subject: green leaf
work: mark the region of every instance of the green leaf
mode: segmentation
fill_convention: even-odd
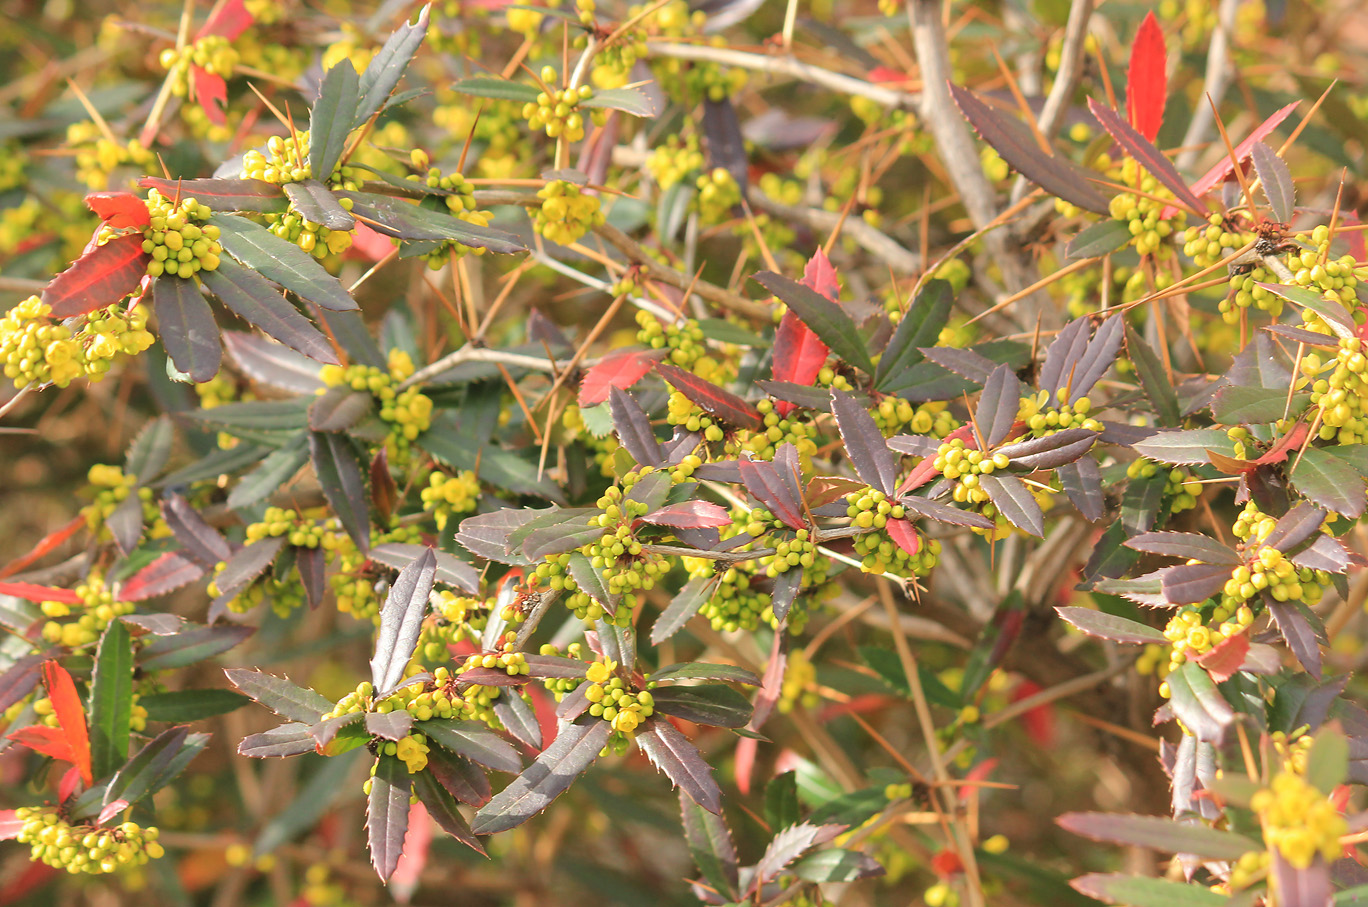
[[[659,115],[647,96],[640,91],[628,88],[597,89],[592,96],[579,102],[579,106],[589,108],[598,108],[620,110],[642,118],[652,118]]]
[[[240,217],[217,213],[209,221],[221,229],[220,243],[238,261],[300,297],[331,311],[349,311],[357,309],[357,305],[338,280],[327,272],[319,262],[296,245],[273,234],[264,227]]]
[[[361,97],[352,125],[359,126],[385,107],[391,95],[423,41],[429,25],[430,7],[430,3],[423,7],[414,23],[405,23],[391,35],[359,77],[359,92]]]
[[[1099,257],[1118,250],[1128,243],[1132,237],[1127,222],[1107,218],[1084,229],[1069,241],[1065,250],[1065,259],[1075,260]]]
[[[800,818],[796,776],[794,772],[790,771],[779,775],[770,781],[765,790],[765,819],[773,830],[796,824]]]
[[[1072,882],[1074,888],[1091,897],[1131,907],[1218,907],[1227,903],[1227,897],[1197,885],[1156,878],[1094,873],[1080,877]]]
[[[704,878],[720,894],[733,899],[739,896],[738,861],[730,831],[723,816],[714,814],[702,808],[681,791],[680,800],[684,834],[690,853]]]
[[[234,486],[227,499],[228,506],[235,509],[249,506],[275,493],[307,463],[309,458],[306,433],[300,432],[294,439],[271,453],[254,469],[248,473]]]
[[[370,663],[376,697],[388,696],[399,683],[416,647],[434,583],[436,571],[436,559],[431,549],[402,569],[392,585],[383,607],[375,651]]]
[[[125,460],[124,470],[125,474],[135,476],[139,485],[148,483],[163,470],[170,456],[175,436],[174,427],[169,416],[163,415],[151,420],[141,429],[128,450]]]
[[[456,754],[479,764],[498,771],[515,773],[521,770],[522,763],[515,748],[481,721],[460,721],[445,719],[432,719],[418,724],[416,729],[428,736],[437,743]]]
[[[841,359],[871,375],[876,372],[867,347],[853,319],[841,306],[802,284],[772,272],[765,271],[755,275],[754,279],[796,312],[803,322]]]
[[[224,257],[214,271],[200,271],[200,278],[212,294],[232,312],[288,347],[322,363],[338,364],[339,360],[326,336],[286,300],[272,284],[254,271]]]
[[[1174,387],[1156,353],[1134,328],[1127,324],[1125,331],[1127,353],[1134,366],[1142,388],[1154,407],[1160,425],[1172,427],[1180,425],[1181,415]]]
[[[139,706],[147,710],[147,720],[168,723],[187,723],[231,712],[251,701],[248,697],[234,691],[222,689],[196,689],[146,695],[139,698]]]
[[[1218,743],[1222,741],[1225,729],[1235,720],[1235,713],[1211,679],[1209,674],[1197,663],[1189,662],[1169,674],[1167,681],[1170,691],[1170,700],[1174,713],[1199,740]]]
[[[733,665],[702,663],[681,663],[660,668],[650,675],[650,681],[668,685],[683,680],[718,680],[759,686],[761,679],[751,671]]]
[[[874,374],[875,387],[881,389],[900,381],[906,371],[926,359],[920,348],[934,346],[947,322],[953,303],[952,286],[947,280],[930,279],[923,287],[904,314],[882,355]]]
[[[1326,726],[1317,731],[1310,751],[1307,755],[1305,774],[1307,780],[1324,794],[1330,795],[1336,787],[1343,783],[1348,775],[1350,754],[1349,742],[1345,735],[1334,726]]]
[[[1313,503],[1325,509],[1339,513],[1351,519],[1356,519],[1363,514],[1366,506],[1364,479],[1354,467],[1329,451],[1309,446],[1292,468],[1290,478],[1296,489]]]
[[[512,101],[522,104],[536,102],[540,90],[534,86],[505,79],[486,77],[470,77],[457,82],[450,87],[458,93],[479,97]]]
[[[1286,389],[1275,389],[1230,385],[1220,389],[1213,398],[1211,408],[1217,422],[1229,425],[1242,425],[1272,423],[1287,417],[1295,419],[1310,403],[1310,393],[1294,394],[1289,403]]]
[[[153,308],[157,317],[158,332],[168,355],[177,368],[199,384],[208,381],[218,372],[222,354],[218,328],[211,310],[196,281],[164,274],[153,281]]]
[[[312,690],[300,687],[285,679],[253,670],[234,668],[225,670],[225,674],[231,683],[245,694],[284,718],[311,725],[319,721],[324,714],[332,710],[334,703]]]
[[[200,733],[190,734],[184,726],[169,729],[148,743],[115,774],[104,794],[103,803],[107,805],[118,799],[127,799],[131,804],[155,793],[182,772],[188,764],[208,743],[211,735]]]
[[[809,855],[792,864],[791,871],[805,881],[817,883],[826,882],[847,882],[884,875],[884,870],[874,858],[863,852],[832,847]]]
[[[309,126],[309,163],[315,178],[325,181],[330,178],[344,150],[347,137],[356,121],[360,99],[358,75],[349,59],[344,59],[327,70],[319,90],[319,95],[311,111]]]
[[[369,497],[366,485],[367,464],[363,461],[349,438],[339,433],[310,431],[309,436],[310,458],[325,496],[348,534],[363,553],[370,549]]]
[[[90,743],[93,776],[99,778],[112,774],[128,757],[131,712],[132,708],[134,664],[131,635],[125,623],[115,620],[106,627],[96,652],[90,692]]]

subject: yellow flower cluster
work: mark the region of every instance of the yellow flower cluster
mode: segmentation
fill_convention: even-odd
[[[141,501],[144,523],[149,527],[147,535],[152,538],[165,538],[172,533],[162,517],[152,489],[138,486],[136,476],[124,474],[120,467],[110,464],[93,464],[87,474],[91,487],[87,492],[93,495],[92,503],[83,508],[81,512],[90,530],[100,532],[101,538],[109,538],[108,532],[101,531],[108,519],[122,502],[135,493]]]
[[[605,662],[595,662],[588,667],[586,676],[589,684],[584,694],[591,704],[589,711],[592,716],[602,718],[610,723],[614,731],[627,737],[633,734],[643,721],[654,714],[654,698],[648,690],[634,691],[627,689],[624,681],[613,673],[617,666],[616,662],[610,660]]]
[[[74,649],[95,644],[109,623],[121,616],[133,613],[135,606],[134,602],[116,600],[113,591],[106,586],[101,575],[92,572],[85,582],[76,587],[78,602],[43,601],[39,607],[48,619],[42,629],[43,639],[52,644]],[[62,622],[64,618],[74,617],[75,621]]]
[[[580,186],[570,182],[557,180],[549,182],[536,194],[542,200],[533,217],[533,225],[536,233],[553,242],[564,245],[575,242],[592,229],[603,225],[605,218],[598,196],[586,193]]]
[[[452,516],[471,512],[475,509],[480,493],[479,483],[474,471],[465,471],[451,477],[440,472],[433,472],[429,480],[429,486],[420,492],[424,510],[434,514],[439,531],[444,530]]]
[[[391,439],[398,457],[407,456],[408,444],[430,427],[433,402],[415,386],[400,391],[396,387],[415,372],[410,355],[396,348],[388,355],[388,372],[372,366],[354,365],[347,367],[327,365],[320,372],[320,378],[328,387],[346,385],[357,391],[367,391],[374,397],[379,407],[379,417],[391,425]]]
[[[230,78],[240,59],[239,53],[223,35],[210,35],[198,39],[194,43],[180,49],[170,48],[163,50],[159,56],[159,63],[171,76],[171,90],[177,97],[186,97],[189,89],[191,65],[198,66],[207,72],[225,79]]]
[[[89,189],[98,190],[108,188],[110,174],[119,166],[127,165],[143,173],[156,166],[156,156],[134,138],[122,144],[108,137],[94,122],[77,122],[68,127],[66,138],[68,147],[75,151],[76,174]]]
[[[1347,832],[1346,820],[1324,794],[1295,772],[1283,770],[1273,778],[1269,788],[1260,791],[1254,795],[1251,805],[1260,818],[1265,842],[1271,848],[1278,850],[1286,861],[1298,869],[1307,869],[1318,855],[1329,861],[1334,860],[1342,850],[1339,838]]]
[[[56,809],[47,807],[35,808],[21,807],[14,812],[22,825],[16,840],[30,845],[32,859],[73,874],[105,874],[129,867],[139,866],[164,854],[164,849],[157,841],[160,832],[154,827],[142,827],[130,821],[110,828],[82,825],[70,825],[59,816]]]
[[[163,274],[188,278],[200,270],[213,271],[218,267],[222,250],[219,241],[220,231],[216,225],[206,223],[213,211],[193,198],[184,198],[177,204],[163,197],[157,190],[152,189],[146,201],[151,223],[144,229],[143,251],[151,255],[147,268],[148,276],[157,277]]]
[[[6,377],[12,380],[16,388],[50,383],[63,388],[82,375],[93,381],[100,380],[120,355],[137,355],[151,346],[155,338],[146,328],[148,311],[141,303],[125,310],[119,303],[61,323],[51,318],[51,308],[34,295],[17,304],[0,318],[0,359]]]
[[[585,133],[583,116],[578,109],[581,102],[593,97],[593,88],[587,84],[576,88],[552,89],[539,93],[535,101],[529,101],[522,107],[522,116],[533,130],[542,129],[549,138],[563,138],[572,143],[582,139]],[[547,66],[541,70],[541,81],[549,87],[560,80],[555,67]]]

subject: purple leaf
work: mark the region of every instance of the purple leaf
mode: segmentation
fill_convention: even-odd
[[[341,730],[364,719],[367,713],[359,712],[350,712],[328,718],[318,722],[310,729],[310,733],[315,743],[317,748],[326,748],[336,737]]]
[[[236,331],[223,331],[222,337],[230,358],[243,373],[253,380],[288,392],[311,395],[325,386],[318,376],[321,363],[308,358],[281,344],[251,333]]]
[[[1205,464],[1209,462],[1208,450],[1213,450],[1230,455],[1234,453],[1225,429],[1195,429],[1179,431],[1159,431],[1133,444],[1133,449],[1142,456],[1162,462],[1177,465],[1190,465]]]
[[[655,684],[668,685],[684,680],[718,680],[751,685],[759,685],[762,680],[751,671],[731,665],[700,663],[681,663],[663,667],[652,673],[649,679]]]
[[[1350,564],[1362,566],[1362,557],[1346,548],[1342,542],[1327,535],[1319,535],[1311,545],[1290,556],[1290,560],[1297,566],[1323,570],[1333,573],[1343,573]]]
[[[999,363],[971,350],[952,347],[921,347],[920,352],[929,360],[952,372],[980,385],[985,383]]]
[[[1012,466],[1034,470],[1039,469],[1052,469],[1077,460],[1090,450],[1100,433],[1084,428],[1067,428],[1041,438],[1033,438],[1003,446],[996,451],[1007,456],[1012,462]]]
[[[777,621],[783,625],[801,589],[804,569],[800,566],[795,566],[780,574],[774,579],[771,597],[771,608]]]
[[[894,456],[877,425],[867,410],[848,394],[838,389],[831,389],[832,409],[841,437],[845,444],[845,452],[862,481],[886,495],[893,495],[897,482],[897,466]]]
[[[1056,820],[1059,825],[1070,832],[1097,841],[1150,848],[1166,853],[1189,853],[1215,860],[1236,860],[1247,851],[1259,849],[1259,844],[1241,835],[1192,823],[1180,822],[1166,817],[1092,812],[1065,813]]]
[[[523,556],[510,554],[509,539],[511,533],[530,522],[537,515],[536,511],[504,508],[494,512],[469,517],[461,522],[454,540],[480,558],[507,564],[522,565],[530,562]]]
[[[487,855],[483,847],[458,809],[456,800],[448,790],[434,775],[429,763],[429,770],[420,772],[414,777],[413,786],[414,792],[427,810],[429,816],[445,831],[464,844],[483,856]]]
[[[229,600],[245,589],[270,566],[284,546],[287,540],[282,536],[266,538],[243,547],[228,559],[224,568],[215,579],[215,584],[219,592],[219,600]]]
[[[1362,516],[1368,503],[1363,477],[1352,465],[1327,450],[1308,446],[1290,472],[1290,479],[1296,489],[1318,506],[1339,513],[1352,520]]]
[[[1167,681],[1170,691],[1170,704],[1174,713],[1199,740],[1219,744],[1223,741],[1225,729],[1235,720],[1235,714],[1205,670],[1196,662],[1189,662],[1169,674]],[[1185,847],[1176,849],[1182,852],[1201,853]]]
[[[774,462],[743,459],[739,461],[741,477],[747,491],[787,525],[795,529],[807,527],[801,499],[782,478]]]
[[[1159,424],[1165,426],[1177,426],[1181,420],[1176,394],[1168,375],[1156,353],[1137,331],[1127,325],[1125,331],[1127,353],[1133,364],[1142,389],[1154,408]]]
[[[459,801],[478,808],[486,803],[493,794],[487,775],[471,761],[439,747],[430,748],[427,770],[449,793]]]
[[[166,198],[194,198],[200,203],[214,211],[226,212],[235,211],[244,211],[256,213],[284,213],[289,206],[279,186],[257,179],[208,179],[172,180],[153,177],[142,177],[137,184],[143,188],[155,188]]]
[[[224,671],[229,681],[243,693],[283,718],[311,725],[319,721],[324,714],[332,710],[334,703],[310,689],[302,688],[283,678],[248,669],[232,668]]]
[[[380,626],[375,652],[370,662],[372,678],[376,696],[387,696],[399,683],[416,646],[436,575],[436,557],[430,550],[403,569],[395,580],[381,612]]]
[[[917,456],[921,457],[934,456],[938,451],[941,443],[939,439],[930,436],[901,434],[888,439],[887,446],[896,452],[911,456]]]
[[[18,658],[0,676],[0,709],[7,709],[24,698],[37,686],[41,665],[44,660],[44,655],[35,653]]]
[[[1085,316],[1069,322],[1059,333],[1047,349],[1038,380],[1039,387],[1049,392],[1049,403],[1053,406],[1059,405],[1061,398],[1060,391],[1069,386],[1080,368],[1082,360],[1088,349],[1090,338],[1090,319]]]
[[[369,712],[365,713],[365,725],[367,732],[374,736],[391,741],[398,741],[407,736],[413,724],[413,714],[405,710],[398,710],[385,713]]]
[[[1306,606],[1298,602],[1279,602],[1265,593],[1264,599],[1269,611],[1288,647],[1304,668],[1313,678],[1320,680],[1322,673],[1322,661],[1320,649],[1322,632],[1317,632],[1314,616]]]
[[[710,726],[736,728],[743,727],[750,721],[753,711],[750,701],[729,686],[711,684],[689,687],[667,687],[654,691],[656,711],[696,723]]]
[[[139,654],[142,671],[151,672],[192,664],[233,648],[255,632],[254,628],[243,626],[197,626],[171,636],[155,638],[144,646]]]
[[[853,318],[840,304],[805,284],[769,271],[756,273],[753,278],[787,305],[826,346],[842,360],[871,375],[876,372],[868,349]]]
[[[372,777],[367,809],[367,833],[372,865],[383,881],[389,881],[402,855],[408,826],[411,791],[411,779],[405,764],[396,757],[382,755],[377,760],[375,773]]]
[[[264,732],[247,736],[240,743],[237,750],[239,755],[257,758],[294,756],[315,751],[315,741],[310,732],[310,725],[301,723],[289,723]]]
[[[741,398],[708,381],[669,363],[656,363],[656,369],[667,382],[705,412],[736,428],[755,431],[761,429],[762,421],[760,412]]]
[[[905,495],[897,500],[913,515],[953,525],[967,526],[988,529],[993,528],[994,522],[981,514],[963,510],[925,498]]]
[[[1167,645],[1168,641],[1160,631],[1144,624],[1104,612],[1084,607],[1068,606],[1055,608],[1060,616],[1083,632],[1089,635],[1122,643]]]
[[[722,814],[714,814],[697,805],[681,791],[680,800],[683,828],[690,853],[705,878],[719,894],[733,901],[739,896],[738,863],[732,837]]]
[[[665,462],[665,456],[650,424],[649,418],[631,394],[617,387],[609,389],[609,401],[615,429],[623,446],[639,464],[646,466],[659,466]]]
[[[992,474],[980,476],[980,485],[1003,516],[1013,525],[1038,537],[1043,537],[1044,528],[1042,511],[1032,492],[1020,479],[1010,476]]]
[[[338,385],[329,388],[311,402],[308,412],[308,423],[311,430],[318,432],[339,432],[349,430],[371,412],[374,397],[368,392],[354,390],[348,385]]]
[[[949,83],[949,90],[956,104],[979,136],[1016,170],[1049,193],[1085,210],[1104,215],[1108,213],[1108,200],[1090,184],[1088,172],[1064,158],[1044,153],[1027,126],[1010,115],[995,109],[981,100],[971,90]]]
[[[1272,148],[1262,142],[1255,142],[1251,148],[1252,158],[1257,173],[1276,220],[1282,223],[1289,223],[1293,220],[1295,205],[1295,190],[1293,180],[1288,167]]]
[[[636,734],[636,742],[652,763],[697,804],[712,813],[721,813],[721,791],[712,775],[711,767],[689,740],[664,718],[652,720]]]
[[[1286,860],[1278,850],[1272,849],[1272,887],[1277,893],[1277,903],[1289,907],[1325,907],[1330,904],[1333,891],[1329,868],[1322,856],[1317,855],[1309,867],[1302,869],[1295,867]]]
[[[418,723],[417,730],[453,753],[494,770],[511,773],[517,772],[523,767],[516,750],[481,721],[461,721],[445,719],[433,719]]]
[[[984,384],[983,389],[976,407],[974,419],[979,431],[983,433],[984,449],[994,449],[1009,435],[1021,403],[1021,382],[1008,365],[1002,364],[995,369]]]
[[[231,557],[231,550],[224,536],[207,523],[182,495],[172,492],[164,494],[161,503],[162,514],[176,539],[188,555],[206,566],[212,566]]]
[[[1264,546],[1272,547],[1284,553],[1294,550],[1314,537],[1319,531],[1327,516],[1326,512],[1309,503],[1301,501],[1277,521],[1275,527],[1263,541]]]
[[[730,525],[731,519],[727,511],[719,505],[704,501],[692,500],[666,506],[642,516],[641,520],[649,524],[679,528],[717,528]]]
[[[1084,518],[1091,522],[1096,522],[1103,517],[1105,500],[1101,482],[1101,471],[1095,460],[1089,457],[1084,456],[1072,462],[1062,464],[1056,467],[1056,472],[1068,497]]]
[[[1125,544],[1135,550],[1184,559],[1197,559],[1210,564],[1227,565],[1234,568],[1244,561],[1237,552],[1211,538],[1200,534],[1164,531],[1143,533],[1127,540]]]
[[[708,157],[708,168],[722,168],[730,172],[745,197],[748,181],[748,159],[737,113],[729,97],[723,96],[721,100],[714,100],[708,97],[704,98],[702,123]]]
[[[1161,571],[1163,593],[1169,604],[1176,605],[1201,602],[1210,597],[1219,593],[1231,576],[1231,566],[1224,564],[1194,564],[1169,567]]]
[[[429,551],[434,556],[436,563],[435,582],[451,586],[472,594],[478,591],[480,582],[479,573],[471,566],[454,555],[419,544],[390,542],[374,547],[370,554],[373,559],[397,570],[402,570]]]
[[[120,590],[121,599],[129,601],[140,601],[161,595],[199,580],[207,571],[205,567],[189,561],[173,551],[162,555],[124,582]]]
[[[207,382],[218,372],[222,354],[218,328],[210,308],[194,280],[164,274],[153,281],[153,305],[163,346],[177,369],[199,383]]]
[[[518,826],[546,807],[573,784],[574,780],[596,760],[612,731],[611,725],[600,718],[584,716],[575,723],[562,728],[554,741],[516,778],[476,813],[473,829],[477,834],[492,834]]]
[[[541,729],[536,715],[530,704],[519,695],[510,694],[501,696],[495,701],[494,712],[506,729],[513,737],[532,749],[540,749],[542,745]]]
[[[1189,188],[1172,164],[1153,144],[1115,112],[1093,98],[1089,98],[1088,104],[1090,110],[1101,125],[1124,150],[1174,194],[1176,200],[1198,216],[1205,217],[1206,211],[1201,202]]]

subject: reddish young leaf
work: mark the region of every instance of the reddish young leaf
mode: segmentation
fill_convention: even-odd
[[[25,823],[17,818],[15,810],[5,810],[0,812],[0,840],[10,840],[16,837],[22,829]]]
[[[203,108],[210,123],[216,125],[222,125],[226,123],[225,111],[227,96],[226,83],[222,76],[210,73],[198,65],[191,65],[191,95]]]
[[[245,0],[229,0],[216,8],[196,34],[196,40],[209,36],[222,36],[231,42],[253,23],[254,19],[245,6]]]
[[[741,398],[685,370],[667,363],[657,363],[656,368],[667,381],[708,414],[717,417],[733,427],[757,431],[762,424],[761,413]]]
[[[58,792],[58,798],[59,802],[66,802],[78,789],[81,783],[80,770],[73,766],[66,771],[62,776],[59,783]]]
[[[0,572],[0,578],[11,575],[24,569],[61,545],[87,524],[85,518],[79,515],[67,524],[44,537],[26,554],[6,565]]]
[[[74,763],[75,758],[69,742],[60,728],[37,725],[15,730],[7,735],[9,739],[21,744],[36,752],[63,762]]]
[[[84,709],[79,695],[70,674],[55,661],[47,661],[43,667],[44,682],[62,733],[67,741],[73,757],[70,761],[79,769],[87,785],[93,783],[91,764],[91,753]]]
[[[731,519],[725,509],[710,502],[693,500],[670,505],[643,516],[640,521],[656,525],[684,528],[695,528],[720,527],[730,525]]]
[[[1288,433],[1278,440],[1269,451],[1254,461],[1252,465],[1265,465],[1286,461],[1289,455],[1289,451],[1294,448],[1300,448],[1307,435],[1309,428],[1305,423],[1298,423]]]
[[[34,602],[53,601],[68,603],[75,603],[81,600],[75,591],[44,586],[23,582],[0,582],[0,595],[9,595]]]
[[[96,822],[97,826],[105,826],[116,817],[120,813],[126,810],[130,805],[129,801],[125,799],[117,799],[107,804],[103,807],[98,815]]]
[[[772,375],[775,381],[787,381],[806,386],[812,385],[826,360],[829,349],[792,309],[786,309],[776,331],[772,357]],[[802,283],[834,302],[839,302],[839,287],[836,272],[823,250],[819,248],[806,265]],[[787,416],[794,408],[794,404],[787,401],[777,401],[776,409],[780,416]]]
[[[105,224],[116,229],[131,228],[142,228],[150,222],[150,215],[144,202],[131,192],[123,191],[89,192],[84,199],[90,209],[98,215]]]
[[[1242,633],[1227,638],[1207,652],[1192,659],[1207,670],[1214,682],[1223,683],[1240,670],[1250,649],[1250,642],[1247,634]]]
[[[1300,102],[1295,100],[1277,111],[1261,124],[1243,141],[1235,149],[1235,161],[1229,155],[1225,155],[1191,186],[1192,193],[1200,197],[1221,183],[1233,170],[1236,160],[1242,163],[1250,156],[1254,144],[1261,141],[1273,132]],[[1168,218],[1179,209],[1175,206],[1167,206],[1160,214],[1160,218]]]
[[[1155,141],[1162,123],[1167,89],[1167,62],[1164,36],[1152,10],[1146,16],[1137,34],[1131,53],[1127,86],[1127,111],[1131,125],[1151,142]]]
[[[650,371],[660,357],[660,351],[629,349],[611,352],[586,372],[581,382],[578,395],[578,402],[581,407],[595,406],[607,400],[612,387],[626,390],[632,387],[646,374]]]
[[[888,519],[885,528],[888,535],[896,544],[910,555],[915,556],[919,553],[921,545],[921,538],[915,530],[911,522],[905,519]]]
[[[909,474],[898,489],[899,495],[904,494],[919,487],[940,473],[934,466],[934,457],[928,456],[923,459]],[[965,425],[947,435],[944,441],[949,442],[960,440],[964,441],[967,449],[977,449],[977,440],[974,434],[972,425]]]
[[[1149,141],[1113,110],[1090,97],[1089,108],[1093,115],[1114,140],[1141,166],[1148,170],[1158,181],[1174,193],[1176,200],[1198,215],[1205,217],[1207,212],[1200,200],[1186,185],[1171,162]]]
[[[167,593],[197,580],[205,574],[207,568],[174,552],[166,552],[124,582],[120,590],[121,599],[129,601],[140,601]]]
[[[136,289],[145,274],[149,255],[142,250],[142,235],[131,234],[116,238],[90,251],[72,263],[68,269],[55,277],[43,291],[42,301],[50,305],[54,317],[65,318],[86,313],[118,301]]]

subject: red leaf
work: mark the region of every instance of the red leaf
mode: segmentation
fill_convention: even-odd
[[[911,522],[905,519],[888,519],[885,526],[885,530],[889,536],[896,544],[910,555],[915,556],[919,553],[921,545],[921,538],[915,530]]]
[[[120,813],[127,809],[130,805],[129,801],[122,799],[116,799],[103,807],[97,818],[97,826],[104,826]]]
[[[74,795],[80,786],[81,781],[79,769],[73,766],[64,773],[59,783],[58,796],[60,802],[65,802],[73,795]]]
[[[23,828],[24,822],[16,818],[16,810],[5,810],[0,812],[0,840],[9,840],[15,838]]]
[[[607,400],[612,386],[627,391],[650,371],[660,356],[660,351],[646,351],[634,349],[612,351],[586,372],[581,382],[578,395],[578,402],[581,407],[592,407]]]
[[[361,222],[357,222],[353,229],[353,243],[343,255],[347,258],[357,258],[372,262],[379,261],[395,251],[396,245],[390,238],[373,230]]]
[[[927,456],[911,471],[898,490],[900,495],[919,487],[940,473],[935,469],[933,456]],[[977,440],[973,432],[973,425],[969,424],[952,431],[943,441],[948,442],[956,440],[964,440],[967,449],[977,449]]]
[[[197,65],[191,65],[191,97],[198,102],[204,110],[210,123],[214,125],[222,125],[227,121],[224,113],[227,97],[226,81],[219,75],[210,73]]]
[[[826,297],[833,302],[839,302],[839,283],[836,271],[823,250],[820,247],[806,265],[801,283]]]
[[[881,65],[868,70],[868,80],[876,84],[899,83],[907,83],[911,81],[911,77],[907,73]]]
[[[948,879],[964,871],[963,863],[957,853],[947,848],[940,851],[932,857],[930,865],[937,876],[943,879]]]
[[[46,536],[26,554],[10,563],[0,570],[0,578],[11,575],[24,569],[31,564],[57,548],[85,525],[85,518],[78,515],[69,523]]]
[[[1167,89],[1165,38],[1152,10],[1146,16],[1138,32],[1131,53],[1127,86],[1127,109],[1131,125],[1151,141],[1155,141],[1162,123]]]
[[[205,574],[205,568],[174,552],[166,552],[125,581],[120,589],[120,599],[127,601],[140,601],[160,595],[193,582]]]
[[[1194,658],[1210,675],[1212,680],[1217,683],[1222,683],[1239,671],[1244,662],[1250,648],[1250,642],[1247,634],[1241,633],[1227,638],[1207,652]]]
[[[1235,148],[1235,160],[1242,162],[1248,158],[1254,145],[1268,136],[1293,110],[1300,102],[1295,100],[1277,111],[1261,124],[1242,142]],[[1225,155],[1205,174],[1190,186],[1192,193],[1200,197],[1223,181],[1233,171],[1234,163],[1229,155]],[[1169,218],[1178,209],[1174,206],[1168,206],[1161,213],[1160,218]]]
[[[750,430],[758,430],[762,424],[761,413],[741,398],[681,368],[663,362],[656,364],[656,368],[668,382],[707,413],[724,421],[733,427]]]
[[[56,601],[67,603],[76,603],[81,600],[75,591],[50,587],[24,582],[0,582],[0,595],[10,595],[33,602]]]
[[[758,740],[748,737],[738,740],[734,754],[734,771],[737,788],[744,795],[749,795],[756,754],[758,750]]]
[[[421,801],[411,805],[408,831],[404,841],[404,848],[394,871],[387,882],[399,903],[408,903],[418,884],[428,859],[430,845],[433,838],[433,822]]]
[[[1046,748],[1054,746],[1055,732],[1055,711],[1052,703],[1044,703],[1028,710],[1021,715],[1021,723],[1029,737],[1039,746]],[[1013,690],[1011,698],[1014,703],[1027,698],[1041,691],[1041,687],[1030,680],[1022,680]]]
[[[142,250],[143,236],[135,234],[118,237],[82,255],[65,271],[55,277],[43,291],[42,301],[50,305],[53,317],[64,318],[87,313],[118,301],[136,289],[145,274],[149,255]]]
[[[144,201],[131,192],[123,191],[89,192],[85,198],[86,204],[109,226],[117,229],[128,228],[142,228],[150,223],[150,215]]]
[[[794,311],[786,309],[776,331],[772,359],[772,374],[775,381],[787,381],[806,386],[813,385],[829,353],[829,349],[810,328],[806,326]],[[792,402],[780,400],[776,402],[776,410],[780,416],[786,416],[796,407]]]
[[[646,515],[640,520],[650,524],[683,528],[717,528],[730,525],[731,519],[725,509],[713,503],[704,501],[688,501],[667,506]]]
[[[93,783],[91,767],[91,756],[84,709],[70,674],[55,661],[46,661],[43,666],[44,681],[63,735],[73,756],[70,760],[81,772],[81,776],[88,786]]]
[[[42,725],[34,725],[29,727],[19,729],[8,734],[8,738],[39,753],[64,762],[73,763],[75,759],[69,742],[61,729]]]
[[[245,0],[229,0],[217,8],[196,34],[196,40],[209,36],[223,36],[231,42],[253,23],[254,19],[245,6]]]
[[[1253,462],[1254,466],[1271,464],[1287,461],[1291,448],[1300,448],[1308,433],[1309,429],[1305,423],[1298,423],[1285,435],[1278,440],[1270,450]]]

